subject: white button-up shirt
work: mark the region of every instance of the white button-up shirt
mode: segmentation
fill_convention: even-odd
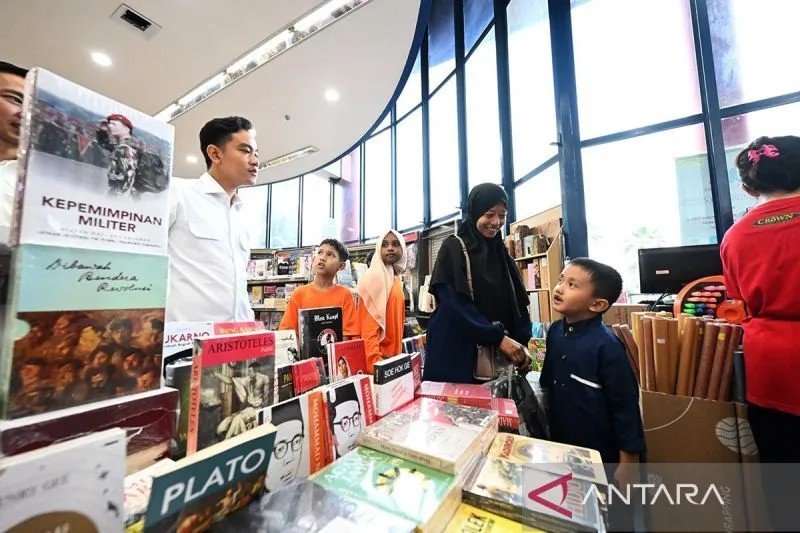
[[[167,321],[253,321],[254,317],[247,291],[246,267],[250,254],[247,231],[241,211],[242,201],[236,193],[231,199],[215,179],[205,172],[199,179],[173,179],[170,185],[170,218],[168,248],[170,259],[170,276],[166,315]]]
[[[0,161],[0,245],[7,245],[9,240],[9,234],[12,221],[12,217],[16,182],[17,182],[17,160]]]

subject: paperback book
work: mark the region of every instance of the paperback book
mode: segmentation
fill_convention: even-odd
[[[420,389],[422,382],[422,358],[420,352],[410,353],[411,358],[411,362],[412,372],[415,394]]]
[[[326,387],[325,394],[328,413],[329,428],[332,439],[333,458],[338,459],[351,451],[356,447],[359,435],[363,429],[373,424],[377,419],[369,376],[362,375],[341,381]]]
[[[327,308],[320,308],[304,309],[299,311],[298,329],[300,334],[301,359],[307,359],[313,357],[320,357],[327,361],[327,345],[338,342],[343,341],[342,326],[342,309],[338,307],[329,307]]]
[[[418,395],[420,396],[453,403],[488,409],[492,409],[492,397],[491,390],[486,386],[474,384],[463,384],[425,381],[421,385]]]
[[[275,330],[276,348],[276,365],[280,366],[294,363],[300,360],[299,355],[298,345],[296,332],[292,329],[288,330]]]
[[[174,127],[71,82],[43,69],[35,68],[27,76],[20,141],[19,178],[11,240],[12,244],[34,244],[152,254],[166,254],[169,210],[169,186],[172,167]]]
[[[127,533],[132,533],[143,530],[144,524],[144,518],[151,494],[153,476],[156,472],[168,465],[175,464],[171,459],[164,459],[144,469],[128,475],[124,479],[124,486],[123,491],[124,499],[125,525]]]
[[[257,426],[258,410],[275,402],[276,394],[275,371],[275,338],[273,332],[264,331],[232,335],[207,337],[195,340],[195,354],[192,364],[192,376],[186,452],[190,455],[208,446],[233,437]]]
[[[179,414],[174,443],[170,451],[172,458],[177,460],[186,456],[187,450],[189,423],[189,418],[191,406],[192,376],[192,369],[193,363],[191,359],[184,359],[173,363],[166,367],[166,371],[165,382],[166,386],[176,389],[178,393]]]
[[[402,345],[403,353],[419,353],[421,358],[422,366],[424,367],[425,356],[426,352],[426,334],[420,334],[410,337],[402,339]]]
[[[458,475],[466,469],[473,457],[485,452],[497,432],[498,415],[492,411],[424,398],[420,398],[408,406],[389,414],[363,430],[359,437],[359,444],[414,461],[445,472]]]
[[[192,359],[194,345],[194,339],[216,335],[223,335],[265,330],[264,324],[259,322],[168,322],[165,325],[164,342],[163,365],[165,367],[180,359]]]
[[[330,381],[332,382],[344,379],[361,374],[367,374],[366,353],[363,339],[352,340],[332,343],[327,345],[327,355],[328,367],[330,370]]]
[[[295,481],[307,478],[332,462],[324,395],[321,391],[313,391],[263,409],[259,412],[259,422],[271,424],[277,429],[275,447],[268,471],[266,487],[270,492],[280,489]]]
[[[264,425],[251,430],[209,447],[197,453],[158,470],[153,475],[151,494],[145,517],[144,530],[156,532],[169,531],[204,531],[230,513],[245,507],[254,499],[258,499],[263,492],[268,466],[271,462],[276,436],[275,427]]]
[[[506,398],[493,398],[491,404],[491,409],[497,412],[499,417],[498,422],[498,430],[504,432],[519,433],[520,423],[518,410],[513,399]]]
[[[514,521],[549,531],[569,533],[576,531],[606,531],[596,491],[591,483],[566,474],[555,474],[538,468],[533,465],[522,464],[490,457],[484,459],[463,486],[463,502],[481,508]]]
[[[294,397],[294,387],[293,380],[292,365],[285,365],[277,367],[278,397],[278,401],[282,402],[291,398]]]
[[[321,386],[325,383],[325,370],[323,364],[322,358],[314,358],[300,361],[291,365],[292,371],[292,379],[294,391],[294,395],[297,396]]]
[[[505,433],[498,433],[489,451],[488,456],[523,464],[532,464],[541,469],[563,474],[570,472],[575,478],[607,486],[607,478],[599,452],[592,449]]]
[[[414,399],[414,380],[410,355],[402,354],[391,358],[380,361],[374,364],[374,391],[376,402],[376,411],[379,417],[384,416],[410,402]]]
[[[123,482],[125,475],[125,432],[120,429],[111,429],[16,456],[0,458],[0,500],[2,507],[0,514],[0,531],[8,532],[47,531],[121,531],[124,525]]]
[[[313,478],[315,483],[342,496],[373,505],[397,516],[413,521],[417,526],[417,531],[438,532],[444,529],[460,502],[461,490],[454,476],[407,460],[364,447],[357,447],[355,450],[333,463]]]
[[[52,246],[22,245],[13,250],[11,284],[0,353],[0,418],[18,418],[155,389],[160,386],[168,257]]]
[[[530,527],[476,507],[462,503],[458,508],[455,514],[448,525],[444,533],[546,533],[539,529]]]

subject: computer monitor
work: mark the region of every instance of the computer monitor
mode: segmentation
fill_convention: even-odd
[[[645,294],[678,293],[684,285],[703,277],[722,274],[722,266],[718,244],[703,245],[642,249],[638,250],[640,282],[640,291]]]

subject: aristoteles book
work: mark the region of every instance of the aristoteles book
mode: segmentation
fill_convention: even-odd
[[[574,477],[571,473],[557,474],[542,470],[534,466],[490,457],[483,460],[463,486],[463,502],[527,525],[555,532],[592,531],[606,531],[597,496],[598,492],[590,482]]]
[[[245,507],[254,499],[258,499],[263,492],[268,466],[271,462],[275,439],[275,427],[264,425],[207,448],[193,455],[160,469],[153,474],[152,488],[145,518],[145,531],[204,531],[228,514]]]
[[[451,474],[458,474],[465,470],[474,456],[483,453],[496,434],[498,421],[497,412],[424,398],[420,398],[407,407],[391,413],[363,431],[359,436],[359,444],[405,458]]]
[[[352,340],[333,343],[327,345],[327,353],[330,382],[345,379],[349,377],[361,374],[367,374],[366,353],[363,339]]]
[[[607,478],[599,452],[592,449],[505,433],[498,433],[489,451],[489,456],[524,464],[532,464],[555,473],[565,473],[570,472],[577,478],[591,482],[607,485]]]
[[[262,409],[259,415],[259,423],[269,423],[276,427],[277,432],[274,451],[267,478],[267,490],[274,491],[282,488],[297,480],[304,479],[318,471],[332,461],[324,397],[322,391],[313,391],[284,402]]]
[[[0,531],[17,532],[57,532],[122,531],[124,522],[123,483],[125,475],[125,431],[118,429],[111,429],[24,454],[0,459]]]
[[[0,353],[0,418],[17,418],[159,388],[161,381],[161,362],[168,265],[168,257],[52,246],[20,245],[13,250],[11,284]]]
[[[457,510],[447,527],[444,533],[544,533],[544,531],[539,529],[533,528],[481,509],[462,503]]]
[[[491,390],[486,386],[474,384],[465,384],[423,381],[419,390],[418,395],[424,397],[481,408],[492,409],[492,397]]]
[[[195,340],[195,353],[192,364],[192,376],[187,441],[187,451],[189,455],[208,446],[233,437],[256,426],[258,422],[258,411],[276,401],[275,365],[275,340],[273,331],[258,332],[208,337]]]
[[[342,309],[337,307],[303,309],[299,311],[299,323],[301,358],[305,359],[315,357],[320,357],[327,362],[327,344],[343,341],[342,326]]]
[[[443,530],[460,502],[460,488],[454,476],[407,460],[364,447],[358,448],[335,462],[313,478],[314,482],[342,496],[365,502],[416,523],[418,531],[438,532]]]
[[[380,361],[374,364],[374,392],[376,400],[376,411],[379,417],[384,416],[410,402],[414,399],[414,381],[411,356],[407,354],[402,354],[391,358]]]
[[[20,147],[19,184],[11,239],[13,244],[39,244],[156,254],[165,254],[169,219],[169,185],[172,165],[174,130],[172,126],[41,69],[32,69],[27,78]]]
[[[328,419],[334,457],[339,458],[356,448],[358,436],[364,428],[373,424],[377,419],[369,376],[362,375],[340,381],[325,388],[325,395],[328,412]]]

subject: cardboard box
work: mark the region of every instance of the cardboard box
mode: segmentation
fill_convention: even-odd
[[[638,312],[642,312],[646,311],[648,306],[644,304],[613,304],[603,316],[603,321],[606,325],[611,326],[615,324],[628,324],[632,329],[631,313]]]

